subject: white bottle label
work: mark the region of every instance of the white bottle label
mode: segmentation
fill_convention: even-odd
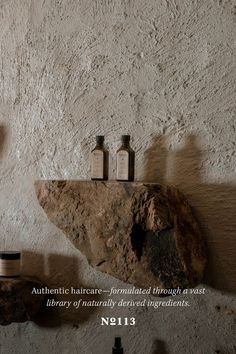
[[[91,178],[99,178],[103,179],[104,177],[103,173],[104,169],[104,155],[102,151],[96,150],[92,152],[91,161]]]
[[[117,154],[117,180],[128,180],[129,178],[129,153],[125,151],[119,151]]]

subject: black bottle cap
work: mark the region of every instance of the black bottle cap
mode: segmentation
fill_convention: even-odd
[[[130,135],[122,135],[121,138],[122,143],[129,143],[130,139]]]
[[[98,144],[102,144],[104,141],[104,136],[100,135],[97,135],[96,137],[96,141]]]
[[[0,251],[0,259],[9,260],[16,260],[20,259],[21,253],[18,251]]]
[[[122,354],[124,353],[123,350],[121,342],[121,337],[115,337],[115,342],[112,352],[112,354]]]

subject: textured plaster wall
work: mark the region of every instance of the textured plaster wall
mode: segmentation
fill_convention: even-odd
[[[121,333],[127,353],[147,354],[151,353],[188,354],[235,353],[234,322],[236,277],[235,254],[236,211],[235,98],[236,65],[235,60],[236,40],[236,4],[234,0],[64,0],[59,1],[23,0],[0,0],[0,215],[1,229],[0,248],[24,249],[23,270],[25,274],[38,276],[52,286],[67,286],[78,284],[105,287],[126,285],[91,269],[83,256],[79,254],[56,227],[49,222],[37,202],[33,186],[34,179],[89,179],[88,157],[96,134],[104,132],[112,158],[119,142],[119,135],[130,132],[136,155],[136,179],[176,183],[189,198],[200,223],[208,244],[210,261],[206,278],[207,295],[191,299],[192,307],[154,310],[129,308],[115,313],[121,316],[136,316],[137,327],[102,329],[99,324],[99,316],[115,314],[108,309],[82,313],[63,313],[61,327],[48,322],[39,326],[33,323],[15,324],[0,329],[0,353],[78,353],[83,354],[110,353],[114,334]],[[114,178],[114,159],[111,159],[110,176]]]

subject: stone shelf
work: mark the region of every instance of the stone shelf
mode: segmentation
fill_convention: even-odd
[[[14,322],[18,323],[33,320],[39,312],[45,298],[45,295],[39,295],[31,294],[33,287],[43,287],[38,281],[20,278],[6,278],[0,277],[0,325],[8,325]]]
[[[164,288],[184,288],[196,286],[202,279],[206,263],[205,246],[200,230],[187,201],[181,192],[172,186],[164,186],[152,183],[139,182],[93,181],[36,181],[35,186],[36,193],[40,204],[49,218],[87,258],[91,265],[101,271],[109,274],[126,282],[142,287],[156,286]]]

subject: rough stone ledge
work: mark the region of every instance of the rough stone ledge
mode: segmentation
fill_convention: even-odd
[[[163,288],[184,288],[196,286],[202,279],[206,262],[205,247],[201,233],[187,201],[181,192],[172,186],[164,186],[152,183],[136,182],[127,183],[112,181],[101,182],[91,181],[36,181],[35,185],[36,193],[40,204],[50,220],[62,230],[73,244],[86,256],[90,264],[98,269],[124,281],[141,287],[156,286]]]
[[[45,295],[39,295],[31,294],[33,287],[43,287],[38,281],[20,278],[0,278],[0,325],[8,325],[14,322],[18,323],[27,321],[34,320],[35,316],[39,313],[41,307],[45,299]]]

